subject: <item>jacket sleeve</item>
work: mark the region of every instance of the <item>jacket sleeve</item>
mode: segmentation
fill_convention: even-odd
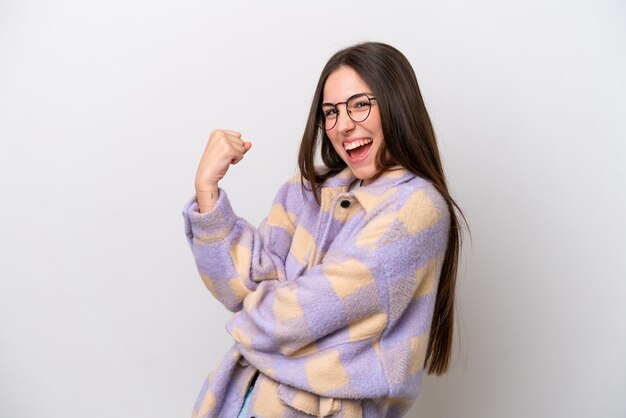
[[[449,215],[445,206],[437,205],[424,193],[417,193],[408,202],[390,204],[381,208],[346,242],[330,247],[320,263],[292,281],[265,281],[245,298],[243,309],[230,320],[227,327],[245,357],[264,373],[284,384],[322,396],[346,398],[373,398],[390,396],[389,374],[379,360],[375,350],[382,333],[403,333],[395,327],[401,321],[410,321],[418,334],[427,335],[432,317],[432,297],[426,299],[427,308],[419,314],[419,307],[407,312],[410,305],[419,299],[422,294],[435,292],[448,237]],[[426,350],[423,343],[410,345],[418,357]],[[359,373],[368,380],[356,383]]]
[[[290,245],[297,214],[286,212],[285,203],[289,198],[293,185],[290,181],[280,189],[275,199],[269,216],[256,228],[242,218],[235,215],[225,191],[220,189],[220,195],[213,210],[203,214],[199,212],[195,196],[186,204],[183,210],[186,236],[191,249],[200,275],[206,287],[227,309],[236,312],[241,309],[243,299],[258,287],[258,283],[268,280],[280,280],[285,278],[284,262]]]

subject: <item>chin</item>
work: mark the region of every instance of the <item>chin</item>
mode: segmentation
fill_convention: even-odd
[[[355,177],[361,180],[366,181],[370,179],[376,175],[377,173],[376,169],[373,167],[364,167],[360,168],[356,168],[352,169],[352,172]]]

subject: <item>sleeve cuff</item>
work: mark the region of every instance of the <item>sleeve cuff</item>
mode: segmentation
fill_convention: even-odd
[[[225,191],[219,188],[219,197],[214,207],[208,212],[204,213],[200,213],[195,194],[184,206],[182,213],[185,224],[185,233],[190,243],[194,237],[213,237],[227,233],[232,229],[237,219]]]

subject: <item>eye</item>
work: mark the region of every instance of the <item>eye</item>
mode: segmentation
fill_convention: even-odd
[[[323,108],[322,110],[324,117],[329,118],[335,117],[337,114],[337,109],[334,107],[325,107],[327,108]]]
[[[371,106],[370,102],[367,100],[359,99],[354,105],[354,107],[355,109],[364,108]]]

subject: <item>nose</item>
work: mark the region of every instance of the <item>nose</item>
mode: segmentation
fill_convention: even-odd
[[[339,132],[345,132],[349,131],[355,127],[355,123],[348,114],[347,104],[345,104],[345,107],[339,111],[337,118],[337,128]]]

